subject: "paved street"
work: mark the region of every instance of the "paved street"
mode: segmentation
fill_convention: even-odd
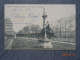
[[[6,43],[5,49],[12,49],[13,39],[9,39]]]

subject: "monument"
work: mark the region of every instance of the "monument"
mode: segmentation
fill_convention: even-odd
[[[44,34],[44,38],[40,40],[39,41],[39,46],[43,48],[53,48],[52,43],[51,45],[51,40],[47,38],[46,29],[46,20],[47,16],[45,11],[45,7],[43,10],[44,10],[43,13],[42,18],[43,16],[43,24]]]

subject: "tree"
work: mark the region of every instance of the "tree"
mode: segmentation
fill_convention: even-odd
[[[27,26],[23,28],[23,30],[25,33],[29,33],[29,27]]]
[[[39,33],[41,30],[40,26],[38,25],[32,25],[31,28],[32,33]]]

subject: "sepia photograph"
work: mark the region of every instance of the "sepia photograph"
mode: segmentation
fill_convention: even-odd
[[[4,9],[4,46],[5,50],[75,50],[76,48],[76,5],[74,4],[5,4]]]

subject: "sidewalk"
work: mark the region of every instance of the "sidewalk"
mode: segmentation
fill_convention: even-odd
[[[5,48],[6,49],[11,49],[12,48],[13,40],[14,39],[11,39]]]

